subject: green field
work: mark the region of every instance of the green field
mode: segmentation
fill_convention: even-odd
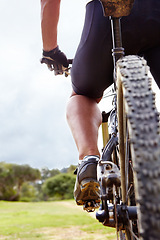
[[[91,215],[86,212],[82,211],[81,207],[75,205],[74,201],[45,202],[28,203],[20,202],[8,202],[0,201],[0,239],[6,240],[10,239],[15,240],[37,239],[46,240],[51,239],[55,240],[62,239],[74,240],[78,239],[80,240],[91,239],[89,240],[97,239],[95,240],[101,239],[112,240],[116,239],[115,230],[105,227],[101,224],[96,221]]]

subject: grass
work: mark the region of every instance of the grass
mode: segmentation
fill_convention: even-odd
[[[73,240],[77,239],[81,240],[90,239],[102,239],[101,236],[104,239],[115,239],[115,230],[104,227],[103,225],[99,223],[87,213],[81,210],[81,208],[75,205],[73,201],[48,202],[24,203],[26,202],[10,202],[0,201],[0,239],[6,240],[10,239],[15,240],[24,240],[28,239],[32,240],[37,239],[41,240],[56,239],[73,239]]]

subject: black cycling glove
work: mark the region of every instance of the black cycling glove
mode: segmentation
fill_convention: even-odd
[[[57,46],[56,48],[48,52],[43,50],[43,56],[41,60],[41,63],[46,63],[49,69],[52,71],[54,70],[55,74],[55,75],[62,74],[63,74],[65,69],[68,68],[68,61],[65,54],[64,53],[60,51],[59,47]]]

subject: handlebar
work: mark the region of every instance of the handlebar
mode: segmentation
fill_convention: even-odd
[[[70,75],[70,71],[71,67],[67,67],[67,68],[57,63],[57,62],[44,57],[39,61],[42,63],[48,64],[47,65],[47,66],[50,71],[54,71],[54,74],[57,75],[63,75],[64,73],[65,77],[68,77]],[[68,63],[70,66],[73,62],[73,59],[68,59]]]
[[[68,64],[72,64],[73,63],[73,59],[68,59]]]

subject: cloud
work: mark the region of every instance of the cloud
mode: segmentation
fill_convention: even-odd
[[[47,69],[33,72],[22,79],[21,85],[19,84],[21,77],[15,81],[18,84],[12,84],[12,87],[4,84],[3,85],[4,94],[1,95],[0,116],[1,114],[0,125],[1,126],[0,133],[0,140],[1,144],[0,155],[0,161],[23,163],[27,163],[35,167],[41,167],[46,166],[52,168],[61,168],[76,162],[77,158],[76,149],[65,119],[65,111],[66,103],[69,97],[71,89],[69,80],[63,79],[58,76],[56,80],[53,76],[53,73],[49,73]],[[56,158],[56,162],[52,160]],[[74,160],[74,155],[76,156]]]
[[[62,168],[77,163],[78,154],[72,137],[65,118],[65,110],[67,101],[70,95],[71,89],[70,78],[59,77],[55,77],[53,72],[49,72],[46,66],[40,64],[39,59],[41,56],[42,46],[40,26],[40,3],[35,1],[23,1],[15,0],[14,2],[2,1],[0,13],[1,43],[0,50],[1,54],[0,63],[1,68],[0,75],[0,153],[0,161],[13,162],[20,164],[29,164],[34,167]],[[75,44],[66,44],[69,40],[69,31],[66,37],[66,30],[61,32],[62,36],[61,44],[66,48],[70,47],[71,56],[73,56],[76,48]],[[61,28],[65,29],[61,21]],[[68,10],[71,5],[67,5]]]

